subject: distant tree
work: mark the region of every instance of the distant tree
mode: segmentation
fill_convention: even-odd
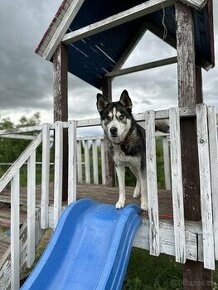
[[[15,161],[28,145],[30,142],[30,140],[23,140],[8,138],[4,138],[0,136],[0,163],[11,163]],[[30,126],[34,126],[40,124],[40,113],[37,112],[32,116],[28,118],[26,116],[22,116],[19,121],[18,124],[14,124],[11,120],[10,118],[6,118],[0,119],[0,130],[7,130],[15,128],[25,127]],[[0,164],[1,173],[5,171],[8,168],[5,166],[1,166]]]

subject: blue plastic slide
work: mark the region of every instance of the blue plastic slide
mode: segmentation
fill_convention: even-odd
[[[117,210],[111,205],[97,203],[89,199],[83,199],[73,203],[66,208],[61,217],[54,233],[44,253],[31,274],[21,289],[24,290],[30,289],[35,290],[116,290],[121,289],[126,271],[133,241],[134,236],[140,224],[141,220],[138,214],[140,210],[136,205],[129,205],[121,210]]]

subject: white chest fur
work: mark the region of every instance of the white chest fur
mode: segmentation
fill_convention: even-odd
[[[125,154],[122,150],[119,145],[115,145],[114,148],[114,161],[117,167],[118,166],[126,166],[131,167],[140,168],[141,161],[141,157],[132,156],[126,155]]]

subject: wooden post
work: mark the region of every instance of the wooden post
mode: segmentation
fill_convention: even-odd
[[[105,165],[106,181],[106,185],[111,186],[115,186],[115,175],[114,162],[111,154],[109,145],[109,141],[105,138],[104,140],[105,152]],[[103,79],[102,86],[102,92],[105,98],[107,98],[107,100],[111,102],[112,100],[112,81],[110,77],[106,77]]]
[[[68,68],[67,47],[62,44],[60,44],[55,52],[53,56],[53,61],[54,75],[53,82],[54,104],[54,121],[68,121],[68,81],[67,76]],[[66,128],[63,133],[63,172],[62,193],[62,197],[63,201],[67,201],[68,185],[68,133]]]
[[[201,69],[195,67],[194,27],[191,8],[179,2],[175,2],[177,29],[177,36],[178,82],[179,106],[182,107],[189,107],[194,106],[198,103],[203,101],[202,93],[201,74]],[[201,219],[200,199],[200,187],[197,144],[196,118],[185,118],[181,120],[181,141],[183,178],[184,194],[184,205],[185,219],[190,220],[197,221]],[[187,261],[184,266],[183,286],[185,290],[194,289],[212,289],[212,276],[211,271],[204,269],[203,264],[204,263]]]

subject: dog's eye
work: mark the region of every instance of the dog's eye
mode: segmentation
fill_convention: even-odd
[[[106,116],[106,118],[109,122],[111,119],[111,117],[110,116]]]
[[[120,115],[119,118],[120,120],[124,119],[124,115]]]

